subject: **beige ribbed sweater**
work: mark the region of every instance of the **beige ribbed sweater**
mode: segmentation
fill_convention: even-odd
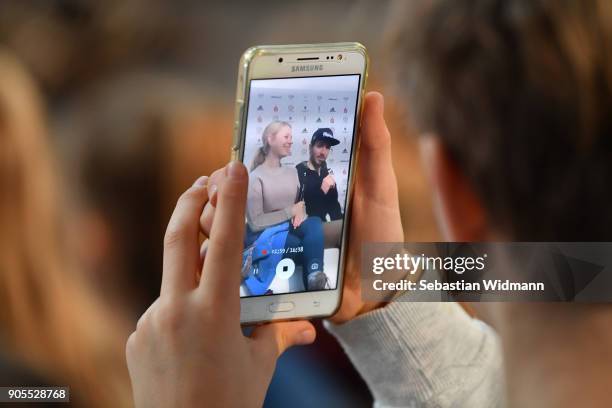
[[[290,219],[292,215],[291,210],[296,201],[299,188],[299,181],[297,171],[295,167],[270,167],[264,163],[255,168],[249,175],[249,181],[246,212],[248,224],[252,231],[260,231],[270,226]]]

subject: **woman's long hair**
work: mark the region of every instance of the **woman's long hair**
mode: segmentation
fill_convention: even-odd
[[[0,49],[0,339],[3,349],[50,381],[71,387],[74,402],[93,407],[119,407],[131,405],[129,381],[124,360],[124,340],[115,321],[100,303],[70,262],[60,215],[59,194],[41,99],[33,82],[19,63],[9,54]]]
[[[264,162],[269,152],[269,138],[277,134],[279,130],[285,126],[291,128],[291,126],[288,122],[282,121],[273,121],[268,124],[265,128],[262,134],[262,145],[257,151],[253,160],[251,164],[250,169],[252,171]]]

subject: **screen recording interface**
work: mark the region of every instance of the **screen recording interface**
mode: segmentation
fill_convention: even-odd
[[[246,222],[240,293],[242,297],[270,295],[336,289],[339,269],[341,237],[345,213],[360,75],[339,75],[315,77],[251,80],[247,110],[247,120],[243,161],[249,172],[249,182],[246,211]]]

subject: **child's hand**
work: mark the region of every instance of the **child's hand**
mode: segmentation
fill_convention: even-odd
[[[361,314],[380,306],[381,304],[363,301],[361,294],[360,263],[363,242],[403,242],[404,238],[400,214],[397,182],[392,165],[391,148],[391,138],[384,119],[384,100],[380,93],[370,92],[365,96],[361,133],[361,140],[358,165],[356,169],[355,187],[352,204],[351,219],[342,303],[337,313],[330,319],[336,323],[343,323]]]
[[[206,179],[202,178],[181,196],[170,221],[165,238],[162,287],[160,296],[138,321],[136,330],[129,338],[125,347],[136,407],[211,406],[246,407],[261,406],[279,355],[290,346],[311,343],[315,337],[315,328],[307,321],[275,323],[259,326],[249,338],[243,336],[240,326],[240,306],[239,291],[244,229],[244,214],[247,185],[247,175],[243,164],[233,163],[224,169],[225,176],[217,194],[219,205],[211,225],[210,237],[205,257],[201,259],[198,239],[200,227],[199,221],[208,198]],[[201,280],[197,278],[201,270]]]

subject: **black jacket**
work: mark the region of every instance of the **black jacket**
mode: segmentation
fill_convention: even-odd
[[[309,169],[305,161],[296,166],[300,183],[300,187],[298,200],[305,200],[306,211],[309,216],[317,216],[326,222],[326,215],[330,216],[331,221],[343,218],[340,205],[338,201],[338,192],[336,187],[332,187],[326,195],[321,189],[321,185],[323,180],[329,173],[326,165],[323,165],[320,170],[320,176],[316,171]]]

